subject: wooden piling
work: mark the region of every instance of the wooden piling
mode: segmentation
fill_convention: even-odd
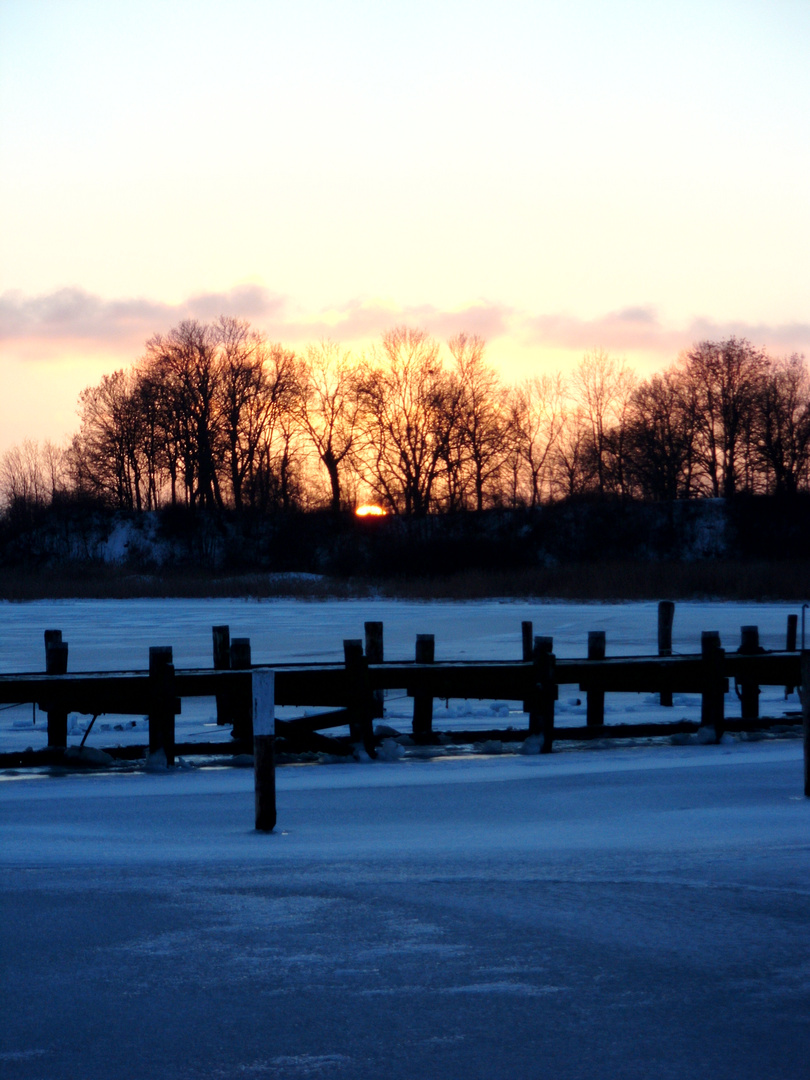
[[[556,662],[553,652],[553,637],[535,636],[533,645],[534,687],[529,718],[529,735],[543,735],[540,753],[551,753],[554,739],[554,714],[557,689],[555,678],[555,668]]]
[[[383,664],[384,658],[383,621],[366,621],[364,625],[365,639],[365,655],[369,664]],[[384,692],[381,688],[372,692],[372,712],[373,718],[382,718],[384,714]]]
[[[738,693],[741,704],[741,719],[746,720],[755,720],[759,718],[759,702],[760,688],[756,683],[746,680],[739,682]],[[762,652],[759,642],[758,626],[748,625],[741,627],[741,643],[737,653],[741,655],[755,655]]]
[[[721,646],[720,635],[718,631],[704,631],[701,636],[701,653],[703,664],[703,689],[701,697],[701,727],[714,729],[716,742],[720,742],[724,729],[724,696],[728,685],[723,673],[724,651]]]
[[[255,829],[262,832],[272,832],[277,821],[276,806],[274,746],[275,736],[274,703],[274,671],[261,669],[251,672],[253,745],[254,759]]]
[[[45,661],[46,675],[63,675],[67,673],[68,657],[68,644],[62,641],[62,630],[46,630],[44,634],[45,646]],[[47,710],[47,746],[63,748],[67,747],[67,729],[68,711],[63,708],[52,708]]]
[[[798,618],[798,614],[788,614],[787,619],[786,644],[786,651],[796,651],[797,647],[797,640]],[[795,687],[791,685],[785,685],[785,700],[794,691]]]
[[[253,737],[252,724],[252,693],[249,680],[245,680],[244,684],[229,695],[229,702],[232,719],[232,739],[250,744]],[[252,664],[250,637],[240,637],[231,639],[230,646],[230,670],[239,670],[250,671]]]
[[[368,677],[368,661],[363,652],[363,641],[359,639],[345,639],[343,643],[346,672],[348,682],[347,707],[349,714],[349,724],[351,741],[362,745],[371,758],[376,758],[376,748],[374,744],[372,713],[372,700]]]
[[[804,650],[801,655],[801,687],[803,730],[804,766],[804,797],[810,797],[810,650]]]
[[[590,683],[587,690],[586,709],[586,723],[588,727],[600,726],[604,724],[604,710],[605,692],[603,688],[593,687]],[[588,647],[587,656],[588,660],[604,660],[606,653],[606,633],[602,631],[589,631],[588,636]]]
[[[658,607],[658,656],[667,657],[672,655],[672,634],[675,605],[673,601],[660,601]],[[659,697],[660,706],[673,707],[673,699],[671,689],[660,690]]]
[[[419,742],[428,742],[432,739],[433,705],[433,697],[423,693],[414,694],[412,731],[414,738]],[[415,661],[419,664],[430,664],[435,662],[435,637],[431,634],[418,634],[416,638],[415,653]]]
[[[164,752],[167,766],[173,766],[175,762],[175,711],[173,651],[171,646],[158,646],[149,648],[149,692],[150,704],[148,717],[149,733],[149,756]]]
[[[212,626],[213,660],[213,669],[218,670],[229,670],[231,665],[230,648],[230,635],[229,626],[225,625]],[[232,722],[229,697],[225,690],[216,692],[216,712],[217,724],[223,726]]]
[[[522,643],[522,658],[523,662],[532,662],[533,638],[533,625],[532,621],[521,621]],[[531,709],[531,703],[528,699],[523,701],[522,706],[524,713],[529,713]]]

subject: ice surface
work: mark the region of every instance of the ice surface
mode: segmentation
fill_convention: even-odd
[[[278,770],[278,825],[272,836],[254,833],[252,776],[247,770],[213,769],[17,780],[0,784],[0,919],[5,987],[0,1062],[4,1080],[200,1080],[212,1077],[466,1078],[680,1078],[684,1080],[798,1080],[810,1055],[810,800],[803,799],[801,745],[795,742],[600,750],[590,753],[290,767]]]

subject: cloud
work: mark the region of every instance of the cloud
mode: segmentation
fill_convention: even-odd
[[[248,319],[272,339],[297,344],[329,337],[350,343],[372,339],[396,324],[416,325],[443,339],[462,331],[479,334],[487,340],[508,334],[510,309],[483,301],[452,312],[429,305],[405,306],[374,299],[352,299],[332,308],[309,312],[296,308],[291,299],[256,285],[240,285],[228,291],[196,294],[175,305],[142,298],[106,299],[78,288],[65,288],[45,295],[30,297],[16,291],[0,295],[0,342],[15,343],[28,358],[54,358],[60,350],[74,353],[78,348],[138,355],[149,337],[191,317],[209,322],[223,314]]]
[[[0,341],[23,343],[34,353],[37,342],[42,352],[53,352],[46,347],[49,342],[57,347],[70,345],[119,351],[124,348],[141,349],[148,338],[185,319],[194,318],[209,320],[224,314],[247,318],[278,317],[286,302],[283,298],[257,286],[241,285],[227,292],[195,295],[178,304],[169,304],[144,298],[106,299],[78,288],[64,288],[45,295],[30,297],[18,292],[0,294]]]
[[[568,315],[554,314],[525,317],[515,330],[526,345],[584,352],[595,347],[618,353],[645,353],[674,359],[679,352],[699,340],[719,340],[733,336],[744,338],[773,352],[810,351],[810,324],[803,323],[769,324],[751,324],[741,320],[720,322],[701,316],[680,327],[664,325],[653,307],[638,306],[625,308],[593,319],[583,319]]]
[[[175,305],[146,298],[107,299],[78,288],[65,288],[38,297],[10,291],[0,296],[0,339],[6,353],[28,361],[44,360],[58,362],[62,357],[91,356],[113,359],[118,365],[138,358],[148,338],[188,318],[210,321],[223,314],[247,319],[273,339],[295,347],[327,337],[348,345],[361,346],[379,337],[386,330],[401,324],[419,327],[443,340],[461,332],[477,334],[498,347],[511,341],[524,350],[551,350],[581,354],[596,347],[649,364],[665,363],[696,341],[737,335],[777,353],[810,352],[810,323],[751,324],[740,321],[720,322],[701,316],[682,326],[666,325],[651,305],[632,305],[589,320],[562,313],[535,314],[484,300],[454,310],[428,305],[403,305],[375,298],[353,298],[327,308],[306,312],[289,297],[251,283],[225,291],[195,294]]]

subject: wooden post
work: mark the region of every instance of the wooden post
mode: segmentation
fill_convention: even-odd
[[[44,634],[45,648],[46,675],[63,675],[67,673],[68,655],[68,645],[62,641],[62,632],[58,630],[46,630]],[[63,748],[67,746],[67,726],[68,712],[63,708],[52,708],[47,711],[47,742],[48,746]]]
[[[786,646],[786,651],[796,651],[797,647],[797,638],[798,618],[798,614],[788,614],[787,619]],[[785,689],[785,700],[794,691],[795,687],[786,684]]]
[[[213,652],[213,669],[218,670],[230,670],[230,637],[229,626],[225,625],[212,626]],[[229,699],[227,692],[223,690],[216,693],[216,716],[218,725],[225,725],[232,722]]]
[[[532,621],[521,621],[522,641],[522,658],[523,662],[532,662],[533,638],[533,625]],[[530,713],[531,709],[531,701],[527,699],[523,701],[522,706],[524,713]]]
[[[251,676],[252,700],[252,718],[254,762],[255,818],[255,830],[270,833],[275,826],[277,817],[276,812],[274,742],[275,729],[274,716],[274,672],[264,669],[253,671]]]
[[[802,684],[801,691],[803,727],[804,766],[804,797],[810,797],[810,650],[804,650],[801,655],[801,680]]]
[[[383,621],[366,621],[364,625],[365,637],[365,655],[369,664],[382,664],[384,660]],[[384,714],[384,692],[381,688],[373,691],[372,698],[372,718],[382,718]]]
[[[433,699],[430,695],[417,692],[414,696],[412,729],[414,738],[421,743],[428,742],[432,739]],[[419,634],[416,636],[415,661],[419,664],[432,664],[435,659],[435,639],[433,634]]]
[[[746,720],[755,720],[759,718],[759,700],[760,690],[759,685],[743,678],[739,682],[738,692],[741,703],[741,719]],[[741,643],[737,653],[741,655],[756,655],[763,651],[759,644],[759,635],[757,626],[748,625],[741,627]]]
[[[716,742],[721,742],[724,726],[724,697],[726,686],[723,670],[724,651],[721,646],[720,635],[718,631],[704,631],[701,636],[701,653],[703,661],[703,680],[704,686],[701,699],[701,727],[710,727],[714,729]]]
[[[252,725],[252,692],[250,686],[250,680],[246,679],[242,685],[230,694],[230,707],[233,721],[232,736],[234,740],[250,742],[253,738]],[[232,638],[230,646],[230,670],[240,670],[249,671],[252,665],[250,637]]]
[[[605,691],[601,688],[593,688],[589,682],[586,703],[586,723],[588,727],[604,725],[604,711]],[[606,633],[602,631],[589,631],[588,636],[588,649],[587,656],[588,660],[604,660],[606,653]]]
[[[350,736],[354,743],[361,743],[371,758],[377,758],[376,749],[374,743],[371,694],[368,682],[368,660],[363,654],[363,641],[359,639],[345,639],[343,643],[345,664],[348,682],[347,706],[349,713]]]
[[[675,605],[673,601],[660,601],[658,607],[658,656],[667,657],[672,655],[672,633]],[[673,707],[672,689],[660,690],[659,699],[660,705],[667,707]]]
[[[553,637],[535,636],[533,647],[534,683],[535,683],[530,712],[529,734],[542,734],[543,738],[540,753],[551,753],[554,739],[554,705],[557,695],[557,688],[555,680],[555,658],[553,652]]]
[[[173,654],[171,646],[156,646],[149,649],[149,685],[150,706],[148,719],[149,729],[149,756],[164,751],[167,766],[173,766],[175,757],[174,706],[174,667],[172,662]]]

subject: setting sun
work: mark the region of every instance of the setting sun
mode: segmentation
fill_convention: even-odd
[[[357,517],[377,517],[386,516],[386,512],[382,507],[371,504],[365,504],[356,508],[355,513]]]

